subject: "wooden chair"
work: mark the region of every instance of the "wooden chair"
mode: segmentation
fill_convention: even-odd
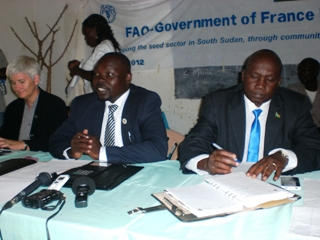
[[[166,129],[168,140],[168,150],[167,159],[170,160],[177,160],[178,158],[178,148],[179,144],[183,141],[185,137],[181,134],[175,131],[170,129]]]

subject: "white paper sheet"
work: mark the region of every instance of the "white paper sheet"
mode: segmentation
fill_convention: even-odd
[[[213,188],[212,186],[205,182],[195,185],[185,187],[175,188],[171,188],[164,190],[167,194],[176,199],[192,213],[198,217],[202,217],[224,213],[229,212],[237,212],[242,210],[243,206],[241,202],[233,200],[221,192]]]
[[[39,162],[6,174],[1,176],[0,177],[1,181],[0,182],[0,203],[2,203],[10,200],[21,191],[35,180],[36,177],[39,173],[44,172],[52,173],[56,172],[59,174],[64,171],[69,170],[67,169],[78,167],[87,164],[92,161],[82,160],[59,160],[55,159],[48,162]]]
[[[246,176],[244,172],[238,172],[227,175],[207,175],[204,177],[205,181],[222,191],[229,195],[231,193],[234,198],[239,200],[244,206],[249,208],[254,207],[265,202],[283,199],[294,196],[292,194],[266,182],[262,181],[259,179],[254,179]]]
[[[246,173],[249,169],[254,163],[252,162],[245,162],[241,163],[238,167],[234,167],[232,171],[235,172],[242,172]]]
[[[304,236],[307,238],[320,238],[320,207],[319,203],[320,199],[320,194],[319,190],[320,184],[320,180],[304,178],[304,189],[303,206],[295,206],[294,209],[293,214],[290,231],[289,230],[289,235],[295,235]]]
[[[308,237],[316,238],[320,238],[320,208],[318,208],[295,206],[294,208],[292,221],[291,228],[290,227],[289,235],[300,235]]]
[[[305,178],[304,181],[304,192],[303,203],[305,207],[307,207],[320,208],[320,190],[319,192],[320,186],[320,180],[318,179],[311,179]]]

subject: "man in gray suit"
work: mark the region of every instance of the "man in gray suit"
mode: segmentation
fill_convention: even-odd
[[[301,83],[297,83],[287,87],[292,90],[296,91],[309,97],[310,101],[312,104],[311,114],[315,123],[317,126],[319,133],[320,131],[320,89],[318,81],[319,69],[319,63],[316,59],[310,58],[305,58],[299,63],[298,68],[298,76]]]
[[[251,55],[247,60],[242,75],[242,83],[233,87],[208,94],[205,98],[202,115],[198,122],[180,145],[179,149],[181,166],[184,173],[195,172],[199,174],[231,174],[232,168],[240,165],[234,159],[238,159],[243,162],[252,161],[249,155],[256,154],[255,163],[247,172],[247,176],[255,178],[261,174],[264,181],[275,171],[274,180],[278,179],[283,172],[291,174],[300,173],[320,169],[320,137],[310,114],[311,104],[307,97],[284,88],[279,87],[281,81],[282,63],[277,54],[270,50],[260,50]],[[255,141],[251,141],[252,129],[258,124],[260,135]],[[218,149],[212,146],[213,141],[226,150]],[[251,142],[256,144],[255,153],[251,147]],[[259,111],[260,115],[256,116],[252,113]],[[255,125],[256,119],[259,123]]]

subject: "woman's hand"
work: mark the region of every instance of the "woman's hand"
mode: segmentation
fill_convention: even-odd
[[[69,61],[68,64],[69,71],[69,75],[72,77],[76,75],[79,75],[78,71],[79,69],[80,61],[76,60],[71,60],[73,61]]]
[[[8,148],[12,150],[24,150],[25,148],[25,143],[22,141],[11,140],[2,138],[0,138],[0,148]],[[28,148],[27,150],[29,150]]]

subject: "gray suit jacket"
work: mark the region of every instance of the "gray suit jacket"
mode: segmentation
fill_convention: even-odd
[[[319,82],[317,93],[313,103],[312,104],[311,114],[313,118],[314,122],[317,126],[319,129],[320,127],[320,84]],[[308,96],[306,92],[305,87],[304,85],[300,83],[296,83],[296,84],[289,86],[288,88],[295,91],[300,93],[306,96]]]
[[[179,152],[180,160],[184,173],[192,172],[185,168],[185,164],[192,158],[201,154],[210,154],[214,149],[210,143],[215,142],[227,150],[236,154],[241,160],[244,154],[245,134],[245,114],[244,93],[242,89],[242,84],[233,87],[208,94],[205,98],[203,108],[202,115],[199,121],[180,145]],[[267,156],[268,152],[276,148],[282,148],[291,150],[297,155],[298,161],[298,167],[286,173],[298,173],[320,169],[320,136],[317,131],[316,127],[312,120],[310,112],[311,106],[310,102],[307,97],[284,88],[279,88],[271,100],[266,126],[264,156]],[[276,118],[276,113],[281,116]]]

